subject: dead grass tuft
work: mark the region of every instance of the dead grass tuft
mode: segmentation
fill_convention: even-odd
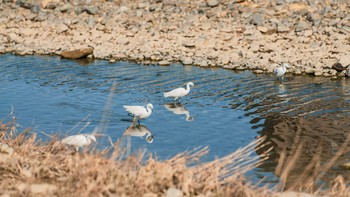
[[[103,151],[84,149],[82,153],[76,152],[62,144],[54,138],[49,142],[44,143],[37,139],[37,135],[28,129],[19,134],[14,130],[4,124],[0,124],[1,131],[0,144],[6,144],[14,150],[14,154],[1,153],[0,162],[0,194],[30,195],[73,196],[153,196],[164,196],[167,192],[175,190],[186,196],[206,195],[211,196],[246,196],[267,195],[269,191],[261,189],[261,191],[248,183],[243,174],[260,164],[268,155],[252,156],[257,146],[262,146],[263,138],[259,139],[227,156],[207,163],[201,163],[200,158],[208,152],[208,147],[181,153],[165,161],[159,161],[151,155],[146,158],[144,153],[125,157],[124,151],[116,146],[113,150]]]
[[[350,189],[343,177],[339,176],[333,180],[328,187],[317,187],[320,177],[333,165],[335,158],[326,163],[321,164],[317,153],[309,165],[305,167],[305,171],[294,184],[286,187],[286,183],[303,146],[303,142],[297,137],[291,150],[292,153],[285,153],[281,155],[276,171],[281,180],[281,184],[274,189],[253,185],[245,178],[244,174],[258,166],[267,159],[270,151],[264,143],[264,137],[258,139],[228,155],[210,162],[201,163],[201,158],[209,152],[207,147],[184,152],[164,161],[157,160],[153,155],[146,156],[144,152],[126,157],[125,151],[119,147],[118,143],[113,144],[110,150],[97,151],[86,148],[81,152],[77,152],[62,144],[54,137],[48,142],[40,142],[35,133],[28,129],[20,133],[9,124],[7,125],[0,122],[0,144],[13,149],[13,152],[0,151],[0,195],[7,194],[17,196],[145,196],[175,196],[175,192],[180,192],[181,196],[235,196],[239,197],[272,196],[282,196],[288,194],[282,192],[306,192],[313,195],[322,196],[349,196]],[[264,153],[255,156],[254,152],[266,149]],[[337,157],[345,152],[343,148],[334,156]],[[346,143],[350,140],[350,136]]]

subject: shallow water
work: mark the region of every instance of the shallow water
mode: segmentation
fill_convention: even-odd
[[[205,69],[197,67],[175,64],[165,67],[150,65],[146,66],[132,63],[123,62],[111,64],[105,61],[95,61],[87,63],[80,61],[73,61],[47,56],[33,56],[23,57],[3,54],[0,58],[0,119],[9,120],[8,115],[13,111],[21,128],[31,127],[42,136],[41,132],[49,134],[59,133],[63,136],[67,134],[81,133],[91,133],[97,128],[114,140],[131,141],[131,152],[143,147],[161,159],[169,158],[177,153],[199,147],[209,146],[210,152],[206,160],[224,156],[247,144],[259,136],[265,136],[274,148],[271,158],[255,171],[258,177],[274,173],[280,152],[292,145],[296,134],[305,140],[307,148],[299,165],[304,166],[312,156],[313,150],[322,145],[325,159],[332,157],[348,135],[348,120],[350,105],[350,85],[348,79],[332,80],[328,78],[301,76],[287,76],[282,81],[269,74],[257,75],[249,71],[236,72],[222,69]],[[148,130],[143,137],[127,137],[126,129],[131,123],[132,119],[124,110],[122,105],[144,105],[148,103],[154,104],[154,112],[151,117],[141,122]],[[163,92],[180,86],[191,80],[195,85],[188,96],[182,99],[180,104],[176,104],[170,99],[163,97]],[[102,136],[98,138],[98,148],[108,147],[108,140]],[[147,143],[146,137],[148,131],[154,136],[153,143]],[[343,172],[339,167],[335,166],[329,176]],[[338,163],[346,162],[346,157],[341,157]],[[116,89],[110,91],[114,83]]]

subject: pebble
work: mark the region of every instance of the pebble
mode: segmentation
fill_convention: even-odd
[[[263,23],[263,16],[264,15],[260,14],[255,13],[254,15],[253,13],[250,23],[254,25],[261,26]]]
[[[296,26],[295,29],[296,33],[297,32],[303,31],[310,28],[310,25],[305,21],[299,21]]]
[[[218,0],[207,0],[207,3],[209,7],[215,7],[219,5],[219,4]]]
[[[185,65],[189,65],[193,64],[193,59],[189,57],[185,57],[180,61]]]
[[[338,63],[339,63],[345,67],[349,67],[350,65],[350,53],[345,53],[345,54],[341,56]]]
[[[170,65],[170,62],[166,60],[163,60],[159,62],[159,65],[162,66],[166,66]]]

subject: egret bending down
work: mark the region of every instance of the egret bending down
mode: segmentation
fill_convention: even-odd
[[[192,82],[188,82],[186,85],[186,89],[181,87],[179,88],[177,88],[168,92],[164,93],[164,97],[173,97],[175,102],[177,100],[178,100],[182,97],[186,96],[190,91],[190,87],[194,87],[194,84]]]
[[[282,77],[280,76],[284,77],[283,76],[286,72],[286,68],[288,68],[291,66],[287,63],[283,63],[280,67],[273,68],[275,69],[273,71],[274,73],[277,77]]]
[[[148,118],[151,114],[152,113],[153,105],[150,103],[146,105],[146,108],[142,106],[123,106],[127,112],[131,113],[134,117],[133,122],[135,125],[136,121],[137,120],[144,119]]]
[[[91,144],[92,141],[96,142],[96,140],[95,136],[86,134],[77,134],[79,135],[75,135],[69,136],[61,140],[61,142],[65,144],[74,146],[75,147],[77,152],[79,151],[79,148],[87,145]]]

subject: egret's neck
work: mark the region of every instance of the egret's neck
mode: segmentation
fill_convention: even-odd
[[[189,92],[190,90],[190,85],[188,83],[186,86],[186,91]]]
[[[151,113],[152,111],[152,109],[147,106],[146,108],[148,113]]]

